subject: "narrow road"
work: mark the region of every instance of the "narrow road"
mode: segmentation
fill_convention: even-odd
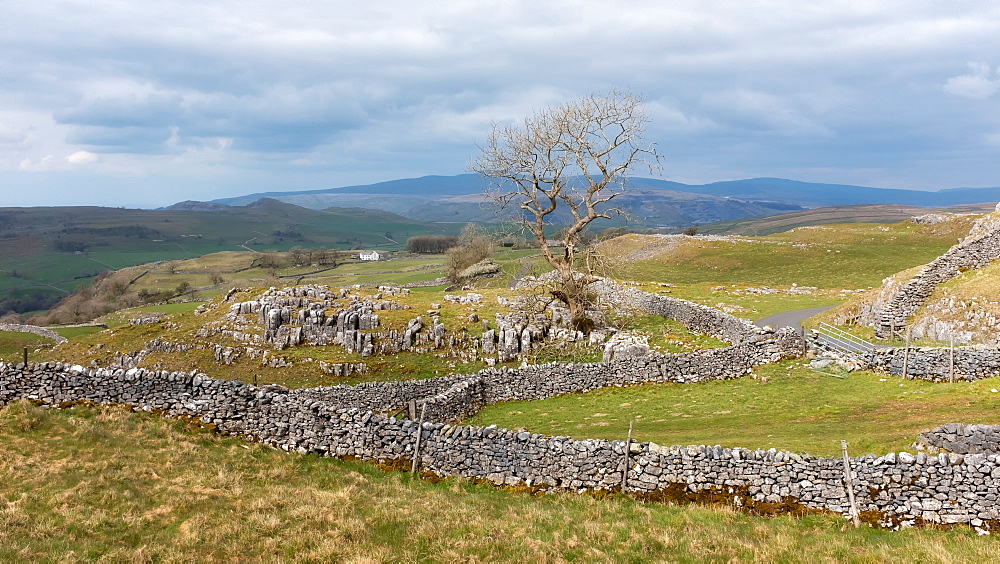
[[[529,261],[524,263],[517,274],[511,280],[508,285],[509,289],[515,289],[520,279],[524,277],[529,271],[531,267],[534,263],[534,261]]]
[[[823,306],[817,307],[795,310],[774,314],[753,322],[759,327],[770,326],[776,328],[788,326],[801,329],[800,323],[804,320],[836,306]]]

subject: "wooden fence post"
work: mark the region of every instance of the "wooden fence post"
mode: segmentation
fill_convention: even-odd
[[[853,489],[853,481],[851,475],[851,468],[847,448],[847,440],[841,440],[844,469],[844,473],[845,489],[847,490],[850,507],[850,513],[853,523],[856,528],[860,526],[860,520],[858,508],[855,499]]]
[[[25,346],[23,349],[23,361],[26,368],[28,364],[28,347]]]
[[[421,443],[423,423],[427,404],[426,399],[422,405],[420,416],[417,428],[417,434],[412,463],[411,468],[411,475],[416,473],[419,457],[419,451]]]
[[[630,423],[624,450],[624,466],[621,490],[624,493],[626,489],[628,476],[630,447],[632,439],[632,435],[634,420],[633,418]]]

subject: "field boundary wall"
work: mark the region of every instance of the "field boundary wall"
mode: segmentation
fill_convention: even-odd
[[[850,509],[841,458],[823,458],[774,450],[710,447],[662,447],[655,444],[545,436],[522,431],[431,422],[423,424],[319,399],[309,390],[288,390],[279,386],[252,386],[236,381],[216,380],[200,374],[159,371],[92,369],[57,363],[29,365],[0,364],[0,406],[22,398],[50,405],[78,401],[127,404],[141,410],[197,417],[223,431],[257,440],[283,450],[384,462],[415,457],[423,470],[437,475],[484,479],[498,485],[525,485],[564,490],[617,490],[625,477],[626,491],[645,493],[660,492],[674,499],[710,499],[742,508],[768,504],[848,514]],[[963,523],[987,532],[1000,524],[995,492],[1000,488],[1000,460],[997,454],[902,453],[856,457],[849,460],[857,505],[865,521],[891,528],[926,523]],[[474,395],[477,382],[468,382],[465,389]],[[420,452],[414,453],[418,431],[421,435]],[[459,394],[454,386],[445,393]]]
[[[46,328],[32,325],[0,323],[0,331],[21,332],[34,334],[46,338],[51,339],[58,344],[68,341],[66,338],[51,330]]]

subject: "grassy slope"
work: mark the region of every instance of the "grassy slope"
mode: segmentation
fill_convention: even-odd
[[[994,210],[994,204],[973,204],[940,208],[924,208],[902,205],[880,204],[865,205],[833,206],[784,213],[765,217],[747,218],[703,224],[699,226],[699,232],[709,234],[764,235],[777,233],[804,226],[851,223],[895,223],[907,220],[911,217],[931,213],[988,213]]]
[[[931,313],[929,309],[943,299],[951,300],[958,306],[946,313],[935,307],[933,314],[938,320],[964,321],[968,313],[990,314],[1000,319],[1000,261],[995,261],[983,268],[964,272],[937,287],[921,309],[916,312],[913,319],[919,319]]]
[[[686,284],[798,285],[825,288],[861,288],[878,286],[884,277],[914,265],[926,263],[943,253],[961,236],[967,233],[972,219],[962,219],[935,225],[920,225],[905,223],[889,225],[857,224],[807,227],[765,237],[728,241],[714,241],[696,238],[674,242],[649,236],[631,235],[612,240],[603,246],[609,255],[624,257],[623,276],[633,279]]]
[[[32,351],[41,346],[49,346],[53,344],[52,340],[34,334],[18,332],[0,331],[0,359],[7,359],[19,362],[22,357],[24,348],[27,347]]]
[[[995,561],[1000,555],[1000,545],[993,539],[975,537],[968,529],[887,531],[850,528],[841,517],[822,515],[761,519],[722,508],[653,506],[619,496],[602,499],[569,494],[532,497],[451,479],[438,483],[409,480],[405,473],[386,474],[371,465],[283,453],[237,439],[205,433],[184,423],[111,407],[50,410],[19,403],[0,409],[0,559],[6,561],[214,561],[307,560],[368,562],[457,561],[731,561]]]

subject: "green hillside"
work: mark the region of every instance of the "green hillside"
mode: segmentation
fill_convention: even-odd
[[[863,223],[807,226],[767,236],[734,238],[631,235],[617,238],[602,244],[599,249],[620,261],[621,276],[631,279],[684,284],[797,285],[833,289],[877,287],[884,277],[919,264],[925,264],[944,252],[969,230],[974,219],[969,216],[931,225],[906,222],[885,225]]]
[[[192,258],[220,251],[247,251],[287,250],[292,247],[335,249],[361,248],[395,250],[405,247],[407,238],[421,234],[455,233],[461,226],[413,221],[388,212],[356,208],[336,208],[312,210],[264,198],[246,207],[235,207],[218,211],[162,210],[143,210],[95,207],[0,208],[0,315],[9,310],[20,312],[46,309],[101,272],[163,260]]]

